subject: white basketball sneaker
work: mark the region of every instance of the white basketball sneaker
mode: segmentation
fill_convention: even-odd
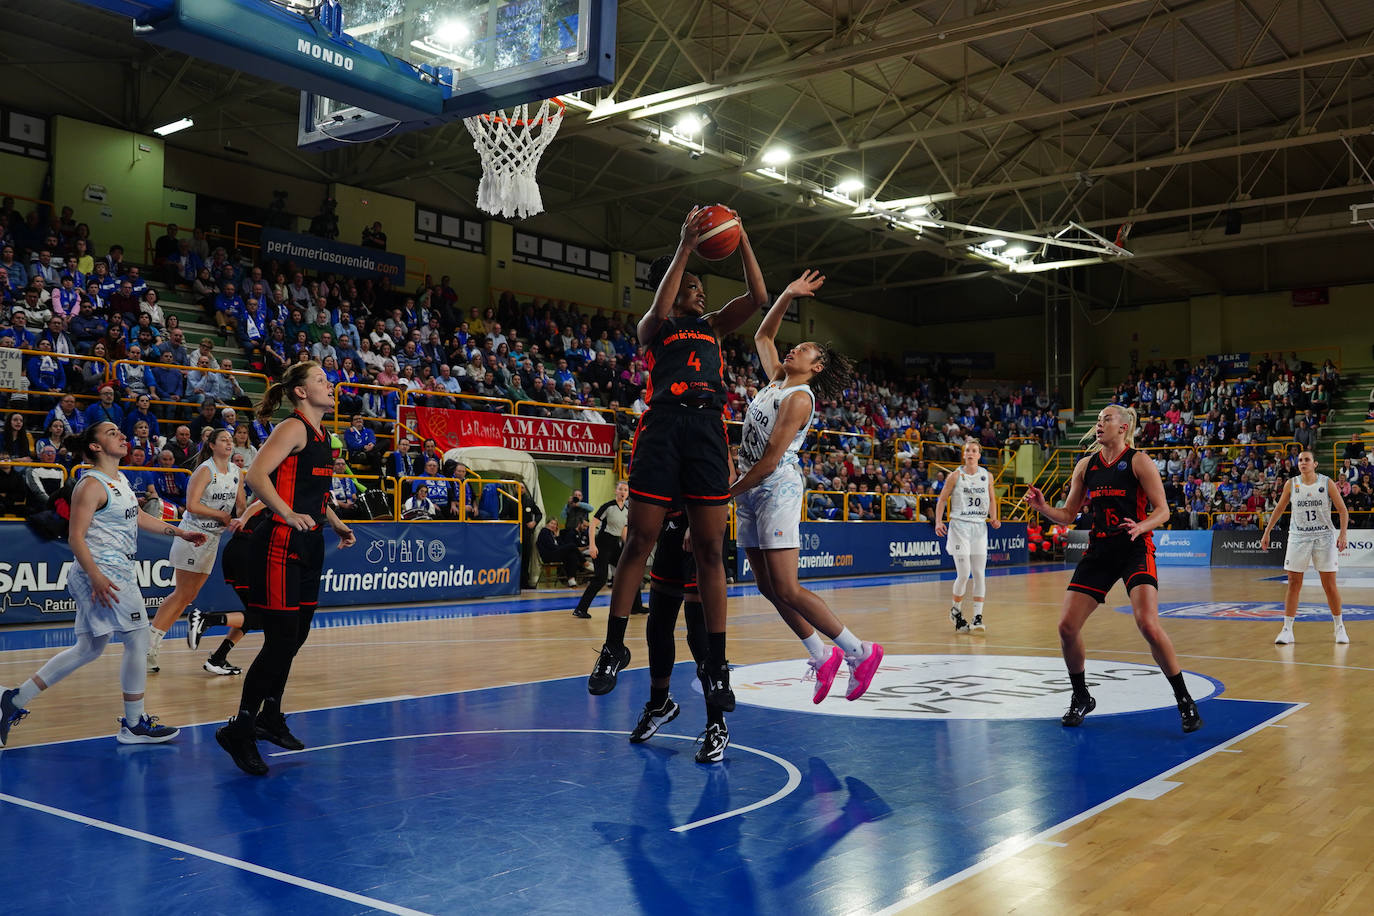
[[[1295,642],[1294,635],[1291,627],[1285,626],[1281,630],[1274,642],[1277,645],[1290,645]]]
[[[1336,623],[1334,634],[1334,640],[1336,644],[1349,644],[1350,641],[1343,623]]]

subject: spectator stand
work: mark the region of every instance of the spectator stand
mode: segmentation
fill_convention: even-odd
[[[16,475],[20,486],[8,485],[0,494],[0,520],[23,520],[36,511],[47,509],[47,499],[70,479],[72,471],[60,464],[0,457],[0,468],[7,468],[3,473]],[[60,478],[49,477],[56,485],[50,487],[43,483],[43,477],[33,474],[34,470],[47,471],[60,473]]]
[[[406,476],[396,479],[393,501],[393,521],[428,522],[458,522],[478,524],[520,524],[518,508],[523,488],[521,481],[507,478],[486,478],[470,475],[461,482],[465,486],[471,486],[476,494],[479,509],[477,517],[470,517],[466,500],[459,498],[454,500],[459,508],[457,517],[403,518],[405,504],[417,483],[434,484],[445,487],[458,482],[452,477]],[[494,505],[489,509],[486,503],[494,501]]]
[[[632,311],[597,305],[528,292],[498,287],[489,287],[489,307],[497,311],[502,307],[502,298],[508,295],[515,298],[516,307],[522,312],[529,305],[534,311],[537,320],[544,309],[574,312],[585,322],[597,317],[605,318],[609,322],[622,321],[622,330],[627,333],[635,329],[642,315]],[[502,320],[503,327],[507,326],[507,322],[501,319],[498,312],[498,320]]]
[[[154,229],[160,230],[163,236],[169,225],[176,225],[181,231],[192,232],[199,227],[184,226],[178,223],[172,223],[160,221],[146,221],[144,236],[144,259],[143,263],[152,267],[158,266],[155,251],[157,240],[162,235],[154,235]],[[207,241],[216,240],[227,249],[232,250],[239,247],[235,236],[207,229],[199,229]]]
[[[77,400],[79,409],[83,410],[99,399],[94,393],[73,390],[75,379],[84,374],[74,370],[79,366],[98,366],[100,370],[98,385],[113,378],[109,360],[78,353],[60,353],[28,348],[0,348],[0,400],[6,411],[16,411],[27,416],[36,415],[40,422],[50,409],[51,405],[40,408],[29,405],[45,398],[55,401],[65,394],[72,394]],[[66,387],[58,392],[35,389],[29,375],[31,360],[47,355],[65,364]],[[4,337],[4,330],[0,327],[0,337]]]

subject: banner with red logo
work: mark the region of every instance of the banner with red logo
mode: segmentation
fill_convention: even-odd
[[[459,447],[496,446],[525,452],[608,459],[614,456],[615,430],[614,424],[543,418],[417,406],[415,410],[417,431],[422,438],[433,438],[441,450]]]

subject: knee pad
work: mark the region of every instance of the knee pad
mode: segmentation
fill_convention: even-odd
[[[670,676],[675,662],[674,636],[678,610],[677,600],[657,592],[651,592],[649,612],[649,618],[646,625],[646,639],[648,650],[650,674],[654,678],[665,678]]]

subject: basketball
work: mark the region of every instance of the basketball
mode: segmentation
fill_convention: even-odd
[[[701,257],[707,260],[720,260],[732,255],[738,246],[741,235],[740,223],[731,210],[719,204],[706,207],[700,215],[705,227],[700,235],[696,250]]]

